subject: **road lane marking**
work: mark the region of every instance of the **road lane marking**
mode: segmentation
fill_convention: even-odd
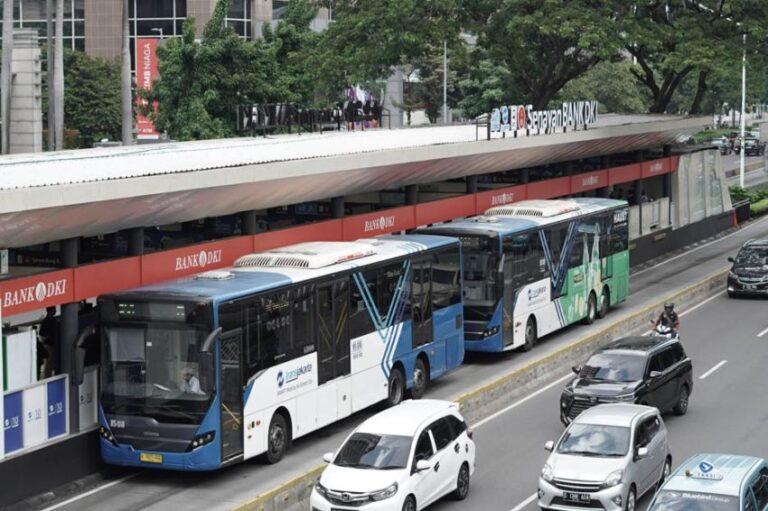
[[[541,388],[522,399],[483,419],[472,426],[472,428],[477,428],[489,422],[533,398],[550,389],[555,386],[560,384],[569,378],[573,376],[573,374],[569,372],[546,386]]]
[[[524,508],[532,502],[537,499],[537,493],[534,493],[522,502],[513,508],[512,509],[511,511],[519,511]]]
[[[688,255],[701,249],[724,240],[738,233],[741,233],[755,226],[760,225],[767,219],[764,218],[762,219],[750,224],[743,228],[722,237],[714,240],[670,258],[651,267],[630,274],[630,278],[636,276],[664,265],[672,261]]]
[[[49,507],[43,509],[40,511],[52,511],[68,505],[72,503],[117,485],[139,475],[141,472],[137,472],[95,488],[84,493],[78,495]]]
[[[760,332],[757,336],[757,337],[761,337],[767,333],[768,333],[768,328],[766,328],[766,329]]]
[[[698,378],[701,380],[705,379],[721,367],[728,361],[726,360],[722,360]]]

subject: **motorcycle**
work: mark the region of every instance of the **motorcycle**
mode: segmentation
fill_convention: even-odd
[[[669,326],[659,323],[653,330],[650,335],[664,337],[668,339],[679,339],[679,333],[673,329]],[[655,324],[655,321],[651,321],[652,324]]]

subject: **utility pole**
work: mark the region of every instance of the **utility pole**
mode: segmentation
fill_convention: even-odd
[[[132,94],[132,81],[130,51],[129,8],[129,0],[122,0],[122,37],[121,60],[121,123],[122,141],[123,145],[131,145],[133,142],[133,117]]]
[[[447,103],[447,40],[444,40],[443,73],[443,108],[444,124],[448,125],[449,120],[448,117],[449,115]]]
[[[63,20],[64,6],[64,0],[56,0],[56,15],[55,58],[54,68],[55,126],[55,140],[56,150],[64,150],[64,81],[63,58],[63,34],[64,24]]]
[[[740,187],[744,189],[745,169],[745,109],[746,75],[746,32],[743,35],[742,77],[742,87],[741,110],[740,136],[741,140],[740,151]]]
[[[8,154],[10,151],[10,105],[12,81],[12,61],[13,39],[13,2],[10,0],[3,1],[2,56],[2,68],[0,72],[0,85],[1,89],[0,100],[0,108],[2,125],[0,133],[0,141],[2,154]]]
[[[47,114],[48,146],[48,151],[54,151],[56,147],[55,136],[55,109],[54,86],[53,86],[55,71],[55,65],[53,39],[53,4],[52,0],[46,0],[46,39],[47,45],[46,68],[46,80],[48,91],[48,110]]]

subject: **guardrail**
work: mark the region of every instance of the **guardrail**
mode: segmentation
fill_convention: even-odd
[[[740,201],[733,204],[734,212],[735,210],[736,219],[739,224],[749,221],[751,215],[750,212],[750,201],[747,199]]]

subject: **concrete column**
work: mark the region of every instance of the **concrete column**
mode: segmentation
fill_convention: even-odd
[[[272,20],[273,8],[273,0],[251,0],[251,11],[252,15],[251,19],[252,23],[252,39],[257,39],[262,37],[263,29],[264,25],[270,24]]]
[[[130,229],[126,232],[128,239],[128,256],[139,256],[144,255],[144,227],[138,227],[136,228]]]
[[[530,180],[530,170],[527,168],[520,170],[520,183],[523,184],[528,184]]]
[[[403,100],[403,73],[397,68],[388,79],[386,85],[385,96],[383,100],[383,107],[389,110],[391,117],[391,128],[398,128],[403,126],[403,111],[394,104],[402,104]],[[383,119],[384,127],[386,127],[387,120]]]
[[[466,193],[469,194],[477,193],[478,189],[478,176],[474,175],[466,177]]]
[[[240,212],[241,224],[241,230],[243,235],[251,235],[255,234],[260,231],[258,229],[257,214],[255,210],[251,210],[247,211]]]
[[[573,163],[572,161],[569,161],[565,162],[565,170],[566,176],[572,176],[574,173]]]
[[[61,305],[60,357],[62,373],[70,374],[69,403],[69,427],[70,433],[79,433],[79,403],[77,398],[78,394],[78,387],[73,384],[72,378],[75,368],[75,344],[79,334],[78,306],[77,302]],[[64,268],[73,268],[78,267],[79,238],[71,238],[61,241],[61,248],[62,260]]]
[[[642,162],[644,159],[645,154],[644,150],[639,150],[635,151],[635,161],[638,162]]]
[[[187,0],[187,17],[194,17],[196,21],[196,37],[201,38],[206,25],[210,19],[216,4],[217,3],[210,0]]]
[[[13,76],[13,86],[11,90],[10,107],[10,153],[42,152],[42,93],[40,51],[37,36],[37,30],[29,29],[14,29],[12,70]]]
[[[112,60],[120,58],[122,43],[122,0],[85,0],[84,4],[85,14],[85,50],[88,55]]]
[[[407,185],[406,188],[406,205],[414,205],[418,203],[418,185]]]
[[[663,146],[663,155],[664,157],[668,157],[671,156],[671,145],[667,144]]]
[[[333,197],[331,203],[332,217],[336,219],[343,218],[345,215],[345,204],[344,197]]]
[[[611,164],[611,159],[609,155],[605,155],[601,157],[601,167],[602,169],[606,169],[610,168]]]

